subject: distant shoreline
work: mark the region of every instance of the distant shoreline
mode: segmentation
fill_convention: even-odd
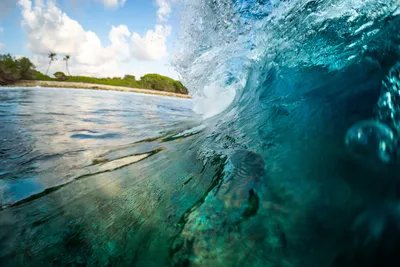
[[[38,81],[22,80],[6,86],[7,87],[35,87],[37,86],[44,87],[65,88],[78,89],[101,90],[114,91],[131,92],[147,94],[183,98],[189,99],[193,98],[189,95],[180,94],[176,93],[154,90],[144,89],[115,86],[106,85],[74,82],[49,81]]]

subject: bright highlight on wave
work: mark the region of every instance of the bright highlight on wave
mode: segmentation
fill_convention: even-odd
[[[200,119],[192,113],[192,101],[119,94],[110,95],[98,92],[59,90],[57,97],[38,91],[4,91],[1,117],[11,125],[3,134],[8,140],[0,151],[7,159],[6,171],[0,174],[5,183],[0,185],[11,193],[2,197],[7,200],[0,213],[0,238],[13,241],[0,248],[0,261],[4,259],[10,266],[48,262],[62,266],[218,266],[319,267],[394,267],[400,264],[400,163],[399,159],[400,109],[400,34],[400,5],[398,0],[269,0],[182,0],[182,45],[174,63],[196,100],[194,109],[204,117]],[[21,187],[26,193],[10,199]],[[50,121],[58,127],[46,128]],[[73,106],[64,99],[72,99]]]
[[[400,6],[398,1],[309,0],[275,1],[235,0],[191,1],[183,1],[182,36],[182,48],[174,63],[197,101],[195,110],[207,118],[199,147],[199,156],[210,158],[216,154],[226,156],[226,164],[218,186],[211,191],[199,208],[185,216],[185,225],[175,244],[173,261],[178,265],[188,260],[201,264],[233,266],[242,260],[251,267],[268,262],[267,266],[327,266],[331,267],[358,266],[389,266],[399,260],[395,252],[400,246],[397,241],[391,242],[390,232],[400,239],[400,229],[390,227],[391,218],[399,216],[388,196],[398,196],[398,183],[395,178],[399,173],[399,77],[397,64],[400,60],[399,16]],[[252,259],[230,254],[243,244]],[[211,244],[215,251],[224,251],[223,255],[210,252],[204,244]],[[227,219],[211,216],[216,209]],[[313,253],[301,252],[303,247],[312,248]],[[385,211],[377,217],[374,207]],[[237,174],[231,170],[247,166]],[[246,217],[246,209],[257,215]],[[240,212],[234,209],[235,205],[241,206]]]
[[[197,111],[209,117],[227,108],[237,94],[237,100],[253,94],[250,87],[244,88],[250,79],[262,82],[262,72],[274,66],[280,69],[287,67],[306,67],[321,66],[332,71],[342,69],[364,60],[377,61],[376,53],[384,53],[395,48],[388,38],[397,38],[392,29],[398,23],[391,18],[400,12],[398,2],[394,0],[386,1],[373,0],[361,1],[336,0],[320,1],[298,0],[291,1],[221,0],[214,1],[183,1],[182,24],[183,30],[181,51],[175,60],[175,65],[183,76],[186,83],[199,101]]]

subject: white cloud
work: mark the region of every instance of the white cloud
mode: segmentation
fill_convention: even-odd
[[[122,7],[125,4],[126,0],[98,0],[103,3],[105,7],[112,8]]]
[[[155,30],[149,30],[143,38],[136,33],[134,33],[132,37],[132,53],[135,58],[139,60],[150,61],[159,60],[167,55],[166,44],[166,38],[171,34],[172,27],[168,25],[162,26],[164,25],[156,25]]]
[[[116,57],[114,51],[119,51],[122,44],[121,50],[126,50],[124,45],[126,33],[126,26],[112,27],[110,34],[113,38],[110,46],[106,47],[103,46],[99,37],[94,33],[90,31],[85,31],[81,25],[76,21],[71,19],[50,1],[45,5],[33,5],[30,0],[18,0],[22,8],[22,26],[26,31],[28,39],[28,48],[35,56],[35,62],[40,70],[45,70],[47,63],[47,52],[52,51],[58,54],[70,54],[72,58],[71,63],[71,69],[82,74],[100,76],[106,72],[110,75],[120,75]],[[56,69],[63,62],[54,64]],[[120,34],[121,29],[124,34]]]
[[[121,25],[117,27],[112,26],[112,28],[109,34],[109,39],[113,45],[112,44],[111,50],[112,48],[112,52],[119,60],[124,61],[128,61],[130,58],[130,49],[129,44],[126,40],[126,38],[130,38],[131,34],[127,26],[123,25]]]
[[[111,44],[107,46],[103,45],[99,37],[93,32],[85,29],[77,22],[64,13],[51,1],[41,5],[33,5],[32,0],[19,0],[19,3],[22,8],[22,25],[26,32],[28,41],[27,46],[34,56],[33,61],[40,71],[46,71],[48,64],[47,52],[51,51],[63,55],[67,54],[71,55],[70,65],[70,70],[71,74],[75,74],[95,76],[122,76],[123,74],[120,69],[120,64],[128,62],[134,58],[142,60],[159,60],[167,55],[166,46],[166,39],[171,31],[171,26],[165,26],[157,25],[154,31],[150,29],[143,38],[135,32],[132,36],[127,26],[123,25],[111,28],[108,36]],[[49,73],[61,70],[65,70],[65,62],[59,60],[58,62],[54,62]]]
[[[0,42],[0,50],[1,50],[6,46],[4,44]]]
[[[68,7],[70,8],[79,9],[86,8],[90,8],[91,4],[98,4],[103,5],[106,9],[115,10],[121,7],[123,7],[126,2],[126,0],[63,0]],[[49,0],[35,0],[37,5],[37,1],[45,2],[50,0]],[[58,1],[56,2],[60,2],[60,0],[57,0]],[[52,0],[50,1],[56,1],[56,0]]]
[[[156,4],[158,7],[157,13],[157,17],[160,22],[164,22],[167,21],[169,16],[171,12],[171,5],[170,0],[156,0]]]

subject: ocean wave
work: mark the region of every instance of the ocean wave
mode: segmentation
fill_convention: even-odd
[[[183,46],[174,63],[197,101],[196,111],[203,114],[207,128],[201,133],[198,153],[200,157],[211,159],[219,154],[225,162],[216,186],[211,188],[204,200],[187,214],[179,236],[174,241],[173,261],[177,264],[190,260],[201,265],[234,266],[239,262],[254,266],[268,263],[267,266],[343,266],[395,266],[390,264],[399,260],[395,253],[400,239],[400,228],[391,226],[390,222],[399,216],[392,199],[398,204],[398,182],[399,166],[398,157],[399,105],[398,68],[400,39],[398,34],[400,5],[398,1],[360,1],[354,0],[286,1],[217,0],[213,1],[183,1]],[[377,207],[385,211],[374,219]],[[239,249],[244,253],[231,255]]]
[[[333,72],[364,61],[369,61],[379,64],[382,56],[389,53],[398,53],[398,37],[395,30],[399,22],[397,16],[400,9],[397,1],[351,1],[347,0],[333,1],[284,1],[218,0],[216,1],[184,1],[182,22],[183,28],[181,53],[175,58],[175,64],[198,101],[197,110],[207,117],[213,116],[227,108],[232,101],[236,103],[243,93],[248,96],[253,94],[247,84],[255,79],[262,85],[265,74],[271,68],[306,68],[321,66]]]

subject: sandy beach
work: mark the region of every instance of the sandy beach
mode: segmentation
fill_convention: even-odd
[[[155,95],[175,97],[182,98],[186,98],[188,99],[193,98],[189,95],[180,94],[169,92],[161,91],[145,89],[131,88],[125,87],[104,85],[98,84],[83,83],[71,82],[45,81],[19,81],[11,85],[7,85],[7,87],[33,87],[37,86],[44,87],[67,88],[78,89],[103,90],[130,92],[141,93]]]

